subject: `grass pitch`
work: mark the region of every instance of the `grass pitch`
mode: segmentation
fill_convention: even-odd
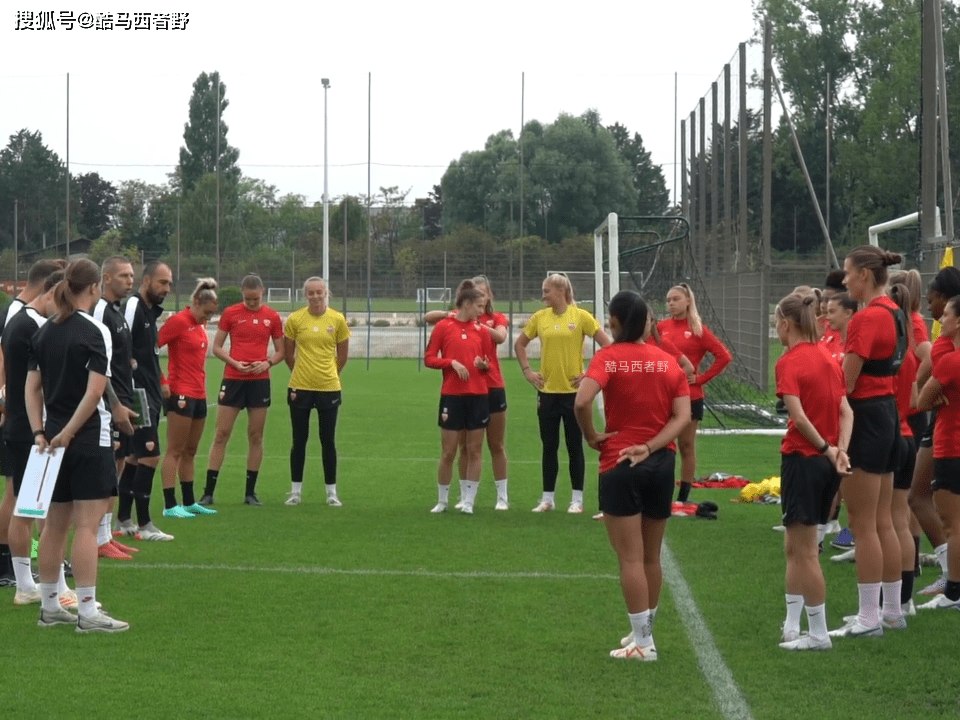
[[[133,561],[101,561],[99,596],[110,613],[131,623],[131,631],[114,636],[80,636],[66,628],[38,629],[35,608],[14,608],[11,590],[0,590],[0,657],[6,672],[0,687],[0,705],[9,718],[44,718],[82,714],[106,718],[565,718],[604,717],[709,718],[917,718],[957,717],[960,680],[950,669],[959,617],[928,612],[910,620],[910,629],[877,640],[837,641],[830,653],[788,654],[777,647],[783,612],[783,561],[777,507],[731,504],[735,491],[693,491],[693,500],[713,499],[721,506],[718,522],[673,518],[666,538],[717,647],[747,703],[748,715],[721,705],[698,663],[697,644],[688,639],[675,597],[665,588],[655,629],[660,661],[648,664],[616,662],[606,655],[629,629],[616,577],[616,560],[600,523],[563,512],[570,495],[564,462],[558,484],[558,513],[531,515],[540,493],[540,443],[536,428],[535,394],[507,362],[511,511],[497,513],[488,456],[475,516],[432,515],[439,436],[435,420],[441,374],[417,369],[416,360],[377,360],[367,372],[362,361],[351,361],[344,373],[344,400],[338,427],[340,509],[325,506],[316,429],[309,448],[303,505],[287,508],[289,428],[284,399],[285,369],[276,368],[259,491],[264,507],[242,505],[246,419],[239,419],[217,489],[217,516],[177,520],[162,518],[158,479],[152,508],[159,526],[177,537],[171,543],[136,543],[142,550]],[[701,437],[699,473],[726,470],[757,480],[780,473],[777,437]],[[824,556],[831,627],[857,607],[853,567],[828,562]],[[596,507],[596,456],[588,449],[587,510]],[[201,485],[216,410],[212,408],[196,469]],[[209,361],[209,398],[215,398],[222,367]],[[917,587],[935,579],[927,569]]]

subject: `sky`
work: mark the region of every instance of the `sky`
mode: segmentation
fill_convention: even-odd
[[[230,144],[239,149],[242,173],[277,186],[278,196],[296,192],[310,203],[322,200],[324,153],[324,78],[331,80],[327,96],[327,153],[329,197],[368,193],[368,114],[372,193],[395,185],[412,199],[426,196],[450,164],[465,152],[482,149],[487,138],[505,128],[518,136],[522,117],[550,123],[562,112],[576,115],[595,108],[606,126],[617,122],[638,133],[673,191],[675,148],[675,83],[679,117],[686,117],[743,43],[755,35],[751,0],[688,0],[678,3],[600,1],[565,5],[502,0],[465,4],[428,1],[309,4],[279,0],[244,11],[242,5],[194,0],[122,4],[142,13],[186,12],[190,15],[185,30],[65,29],[60,13],[107,13],[115,3],[75,3],[65,0],[52,7],[56,30],[17,30],[18,11],[36,11],[38,4],[14,0],[0,14],[0,143],[23,128],[41,131],[46,146],[67,159],[67,76],[69,72],[69,157],[71,174],[96,172],[113,183],[137,179],[161,185],[177,163],[193,82],[201,72],[220,71],[230,105],[224,114]]]

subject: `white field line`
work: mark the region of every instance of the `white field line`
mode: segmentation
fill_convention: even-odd
[[[677,610],[691,645],[694,649],[701,672],[708,682],[713,692],[720,710],[726,720],[754,720],[749,707],[716,645],[713,638],[671,551],[665,541],[662,550],[661,557],[664,579],[669,587]]]

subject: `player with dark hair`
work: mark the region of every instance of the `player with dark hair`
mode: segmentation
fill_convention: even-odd
[[[844,450],[849,441],[853,418],[852,411],[846,399],[841,367],[817,347],[818,328],[814,307],[816,296],[793,293],[781,300],[775,311],[778,339],[787,349],[776,364],[777,395],[782,399],[789,414],[788,430],[781,444],[781,498],[783,523],[785,527],[784,549],[786,558],[786,614],[780,647],[790,650],[826,650],[832,646],[827,627],[825,605],[826,589],[818,558],[818,527],[827,521],[840,481],[840,475],[849,473],[849,460]],[[809,631],[805,636],[800,634],[800,618],[805,606]]]
[[[209,344],[206,323],[219,308],[216,279],[200,278],[191,298],[191,304],[168,319],[160,329],[158,335],[158,347],[168,346],[168,376],[171,395],[166,401],[167,421],[167,447],[161,466],[161,476],[165,507],[163,516],[174,518],[189,518],[198,515],[212,515],[218,512],[198,504],[194,496],[195,459],[207,415],[205,362]],[[177,504],[175,487],[178,476],[183,498],[182,506]]]
[[[632,631],[610,655],[617,658],[652,662],[658,658],[651,630],[662,586],[661,549],[667,521],[671,514],[675,461],[675,438],[690,419],[689,387],[684,373],[674,358],[659,348],[643,342],[651,327],[649,309],[640,296],[630,291],[620,291],[609,302],[609,320],[614,342],[596,353],[579,385],[575,401],[576,417],[588,446],[600,452],[599,497],[609,540],[618,557],[621,589],[625,600]],[[606,419],[605,431],[598,434],[593,425],[593,401],[602,389]]]
[[[660,335],[669,340],[687,357],[697,372],[690,386],[691,422],[681,431],[678,442],[681,459],[681,480],[677,501],[686,502],[696,476],[696,435],[699,424],[704,415],[704,387],[732,361],[731,353],[702,322],[692,289],[684,282],[669,289],[666,300],[670,318],[660,321],[657,326]],[[701,363],[708,352],[714,359],[705,372],[699,373]]]
[[[476,321],[485,311],[486,297],[469,279],[459,284],[456,296],[457,315],[439,321],[433,331],[424,354],[425,366],[443,371],[438,423],[441,437],[441,456],[438,468],[438,502],[431,512],[436,513],[444,512],[447,507],[454,460],[461,444],[465,449],[466,461],[464,495],[460,511],[465,514],[473,514],[475,499],[480,476],[482,445],[485,428],[489,421],[489,387],[485,374],[489,369],[491,355],[496,351],[490,333]]]
[[[25,306],[44,293],[43,289],[45,282],[50,276],[66,267],[66,261],[57,259],[45,259],[35,262],[29,269],[25,286],[10,303],[0,315],[0,333],[2,333],[7,323]],[[9,461],[9,453],[0,452],[0,474],[6,479],[3,500],[0,504],[0,587],[11,587],[16,585],[10,547],[7,543],[7,528],[5,518],[10,517],[13,511],[13,481],[14,467]],[[4,354],[0,351],[0,377],[4,376]],[[2,445],[5,429],[4,425],[0,425],[0,445]],[[0,388],[0,396],[4,395],[4,388]]]
[[[547,306],[531,316],[515,343],[514,350],[525,379],[537,390],[537,413],[542,446],[542,498],[532,512],[548,512],[554,510],[554,495],[559,466],[560,424],[563,423],[564,437],[568,455],[572,495],[568,513],[578,514],[583,512],[583,494],[585,465],[582,434],[576,419],[574,404],[578,387],[583,377],[583,344],[586,337],[592,337],[601,348],[610,345],[610,339],[590,313],[576,306],[570,281],[564,274],[552,274],[542,283],[542,300]],[[540,339],[541,359],[540,372],[535,372],[530,367],[526,346],[535,338]]]
[[[246,481],[244,501],[247,505],[262,505],[256,494],[256,484],[263,457],[263,435],[271,394],[269,369],[283,361],[284,351],[282,319],[276,311],[263,304],[264,284],[257,275],[247,275],[241,282],[242,301],[225,309],[221,315],[213,344],[213,354],[225,363],[225,372],[219,395],[215,437],[210,448],[204,493],[199,502],[202,506],[212,505],[217,482],[231,434],[240,411],[246,407],[248,417]],[[266,354],[271,340],[275,349],[272,355]],[[230,351],[224,350],[224,344],[229,335]]]
[[[851,297],[862,302],[865,307],[854,315],[848,326],[843,368],[847,393],[855,418],[848,452],[853,473],[841,482],[851,528],[856,539],[855,556],[860,610],[844,626],[829,633],[835,637],[865,637],[882,635],[884,628],[901,629],[906,627],[901,605],[901,559],[899,542],[892,520],[893,473],[896,469],[899,440],[899,422],[895,396],[896,370],[891,364],[898,347],[897,316],[904,325],[908,322],[897,306],[884,292],[888,274],[887,267],[902,261],[901,256],[873,246],[859,246],[844,259],[845,284]],[[883,612],[878,613],[882,588]]]
[[[41,598],[39,626],[74,625],[79,633],[126,631],[129,624],[116,620],[101,610],[96,597],[97,567],[96,531],[100,520],[108,508],[117,482],[109,417],[103,399],[110,372],[111,342],[108,330],[88,314],[100,296],[100,271],[95,263],[83,258],[70,263],[54,292],[57,313],[37,331],[31,342],[25,393],[25,402],[31,429],[40,452],[62,448],[64,452],[42,533],[38,556]],[[61,607],[57,579],[71,523],[74,527],[72,566],[77,585],[78,616]]]
[[[337,489],[336,423],[342,399],[341,373],[348,359],[350,331],[343,315],[329,307],[329,293],[326,281],[318,277],[309,277],[303,285],[308,306],[291,314],[284,325],[284,358],[291,372],[288,390],[288,401],[292,430],[292,444],[290,454],[291,489],[285,505],[301,504],[304,467],[311,412],[316,408],[319,418],[319,434],[327,504],[333,507],[342,506]]]
[[[117,515],[119,535],[149,541],[168,541],[174,539],[172,535],[160,531],[152,521],[149,508],[154,476],[160,460],[160,447],[158,429],[160,414],[165,397],[169,395],[169,387],[160,369],[156,322],[163,312],[162,303],[172,288],[172,273],[166,263],[150,262],[144,268],[139,291],[129,297],[124,305],[124,316],[131,332],[134,387],[144,390],[147,397],[149,421],[143,416],[132,437],[130,453],[120,479],[120,491]],[[131,514],[134,503],[136,507],[137,523],[132,523]]]

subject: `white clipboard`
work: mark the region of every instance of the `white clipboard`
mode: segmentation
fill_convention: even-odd
[[[64,454],[64,448],[57,448],[50,452],[41,452],[35,444],[31,447],[28,461],[14,513],[16,516],[38,519],[42,519],[46,517]]]

